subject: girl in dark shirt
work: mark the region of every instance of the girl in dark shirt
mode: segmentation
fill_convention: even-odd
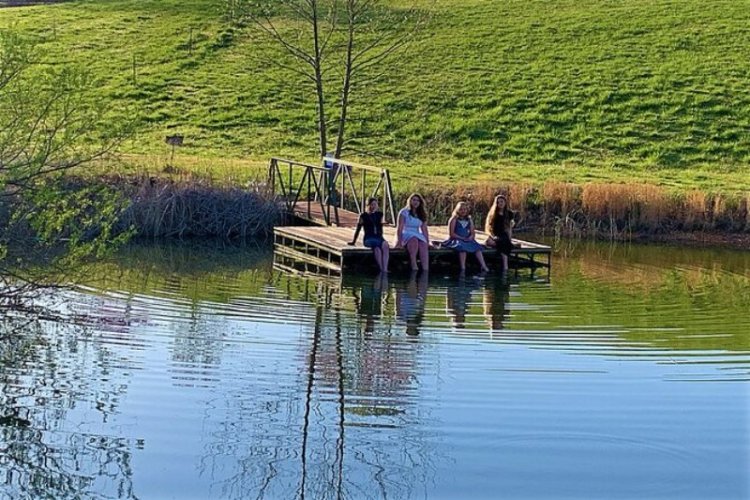
[[[383,237],[383,214],[379,209],[378,200],[375,198],[369,198],[366,211],[360,214],[358,222],[353,239],[349,244],[354,246],[359,235],[360,230],[364,228],[364,237],[363,242],[365,246],[372,249],[374,254],[375,259],[381,272],[388,272],[389,250],[389,246]]]
[[[508,270],[508,258],[512,249],[512,231],[514,214],[508,207],[508,202],[506,196],[502,195],[495,196],[494,202],[487,216],[485,227],[485,231],[489,234],[486,244],[489,247],[496,248],[501,255],[503,266],[502,271]]]

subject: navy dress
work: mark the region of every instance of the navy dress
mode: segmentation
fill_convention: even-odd
[[[363,245],[369,248],[380,248],[384,242],[382,222],[383,218],[383,214],[380,210],[372,213],[367,212],[363,212],[360,214],[359,223],[364,230],[364,234]]]
[[[448,239],[442,243],[442,246],[446,248],[450,248],[458,252],[464,252],[473,253],[482,249],[481,245],[473,239],[466,241],[455,239]],[[460,237],[465,238],[471,236],[472,223],[469,218],[457,218],[454,228],[454,233]]]

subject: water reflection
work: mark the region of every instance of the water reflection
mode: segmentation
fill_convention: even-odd
[[[483,308],[484,314],[491,332],[499,331],[504,329],[504,323],[510,312],[508,306],[510,298],[510,286],[504,276],[490,281],[483,287]]]
[[[22,338],[5,339],[7,349],[0,365],[0,461],[0,493],[18,498],[72,498],[77,497],[134,498],[132,455],[143,443],[102,430],[115,419],[128,388],[128,374],[118,366],[118,356],[102,346],[78,340],[87,335],[81,328],[57,326],[34,321],[25,325]],[[62,361],[72,356],[89,358],[92,362],[83,364],[69,364]],[[31,374],[23,368],[29,366],[36,367]]]
[[[427,295],[429,279],[429,273],[411,271],[408,280],[405,285],[397,286],[396,291],[396,311],[398,319],[403,322],[406,328],[406,334],[410,336],[415,336],[419,335],[425,312],[425,303]]]
[[[136,248],[102,267],[89,286],[67,297],[69,313],[82,327],[29,326],[3,354],[0,375],[1,496],[65,497],[380,498],[509,496],[514,497],[574,496],[667,497],[741,497],[747,493],[747,382],[750,378],[749,297],[750,261],[743,255],[704,265],[683,253],[669,263],[661,250],[644,248],[634,254],[602,247],[567,249],[555,263],[550,281],[521,273],[517,276],[456,277],[422,273],[338,280],[298,277],[272,270],[270,253],[251,249]]]
[[[371,281],[363,280],[360,287],[352,287],[357,313],[363,324],[364,333],[371,334],[374,332],[376,320],[380,319],[383,314],[383,302],[389,288],[388,273],[381,273]]]
[[[468,278],[463,274],[458,277],[458,281],[454,285],[447,288],[446,297],[446,308],[455,328],[462,329],[466,327],[466,319],[472,299],[472,295],[479,287],[480,282],[476,279]]]

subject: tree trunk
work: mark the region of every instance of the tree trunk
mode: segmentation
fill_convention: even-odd
[[[319,35],[317,0],[311,0],[313,36],[314,40],[314,72],[317,98],[318,116],[318,123],[320,147],[320,154],[322,158],[327,154],[327,132],[325,107],[324,88],[321,67],[321,53]]]
[[[352,62],[352,58],[354,38],[354,27],[355,17],[350,0],[347,2],[348,24],[348,36],[346,54],[344,78],[342,83],[341,102],[338,130],[335,153],[335,158],[340,158],[343,146],[350,90],[351,86]]]

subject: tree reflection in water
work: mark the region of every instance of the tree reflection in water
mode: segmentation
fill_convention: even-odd
[[[392,290],[385,275],[371,280],[364,280],[342,291],[338,285],[329,286],[322,281],[305,288],[305,297],[312,305],[314,322],[310,324],[309,343],[300,357],[301,368],[295,381],[275,388],[272,393],[259,393],[252,390],[223,394],[215,406],[227,405],[226,420],[212,435],[200,469],[214,478],[214,491],[224,497],[287,498],[404,498],[420,494],[414,488],[427,489],[434,475],[436,457],[425,429],[430,427],[429,416],[417,403],[418,380],[415,375],[418,355],[423,345],[406,336],[402,329],[393,327],[395,318],[391,295],[426,293],[427,280],[406,282]],[[220,469],[227,466],[233,471],[228,474]]]
[[[96,432],[100,425],[116,413],[127,384],[123,382],[128,376],[116,367],[123,365],[108,350],[95,342],[76,342],[84,334],[81,328],[54,325],[44,322],[27,323],[12,339],[4,339],[3,357],[0,366],[0,492],[10,498],[134,498],[131,462],[133,451],[144,444],[138,441]],[[81,349],[96,360],[92,363],[80,364],[69,362],[81,356]],[[68,419],[74,412],[87,418],[73,426]],[[23,368],[31,363],[44,369],[32,371]]]

